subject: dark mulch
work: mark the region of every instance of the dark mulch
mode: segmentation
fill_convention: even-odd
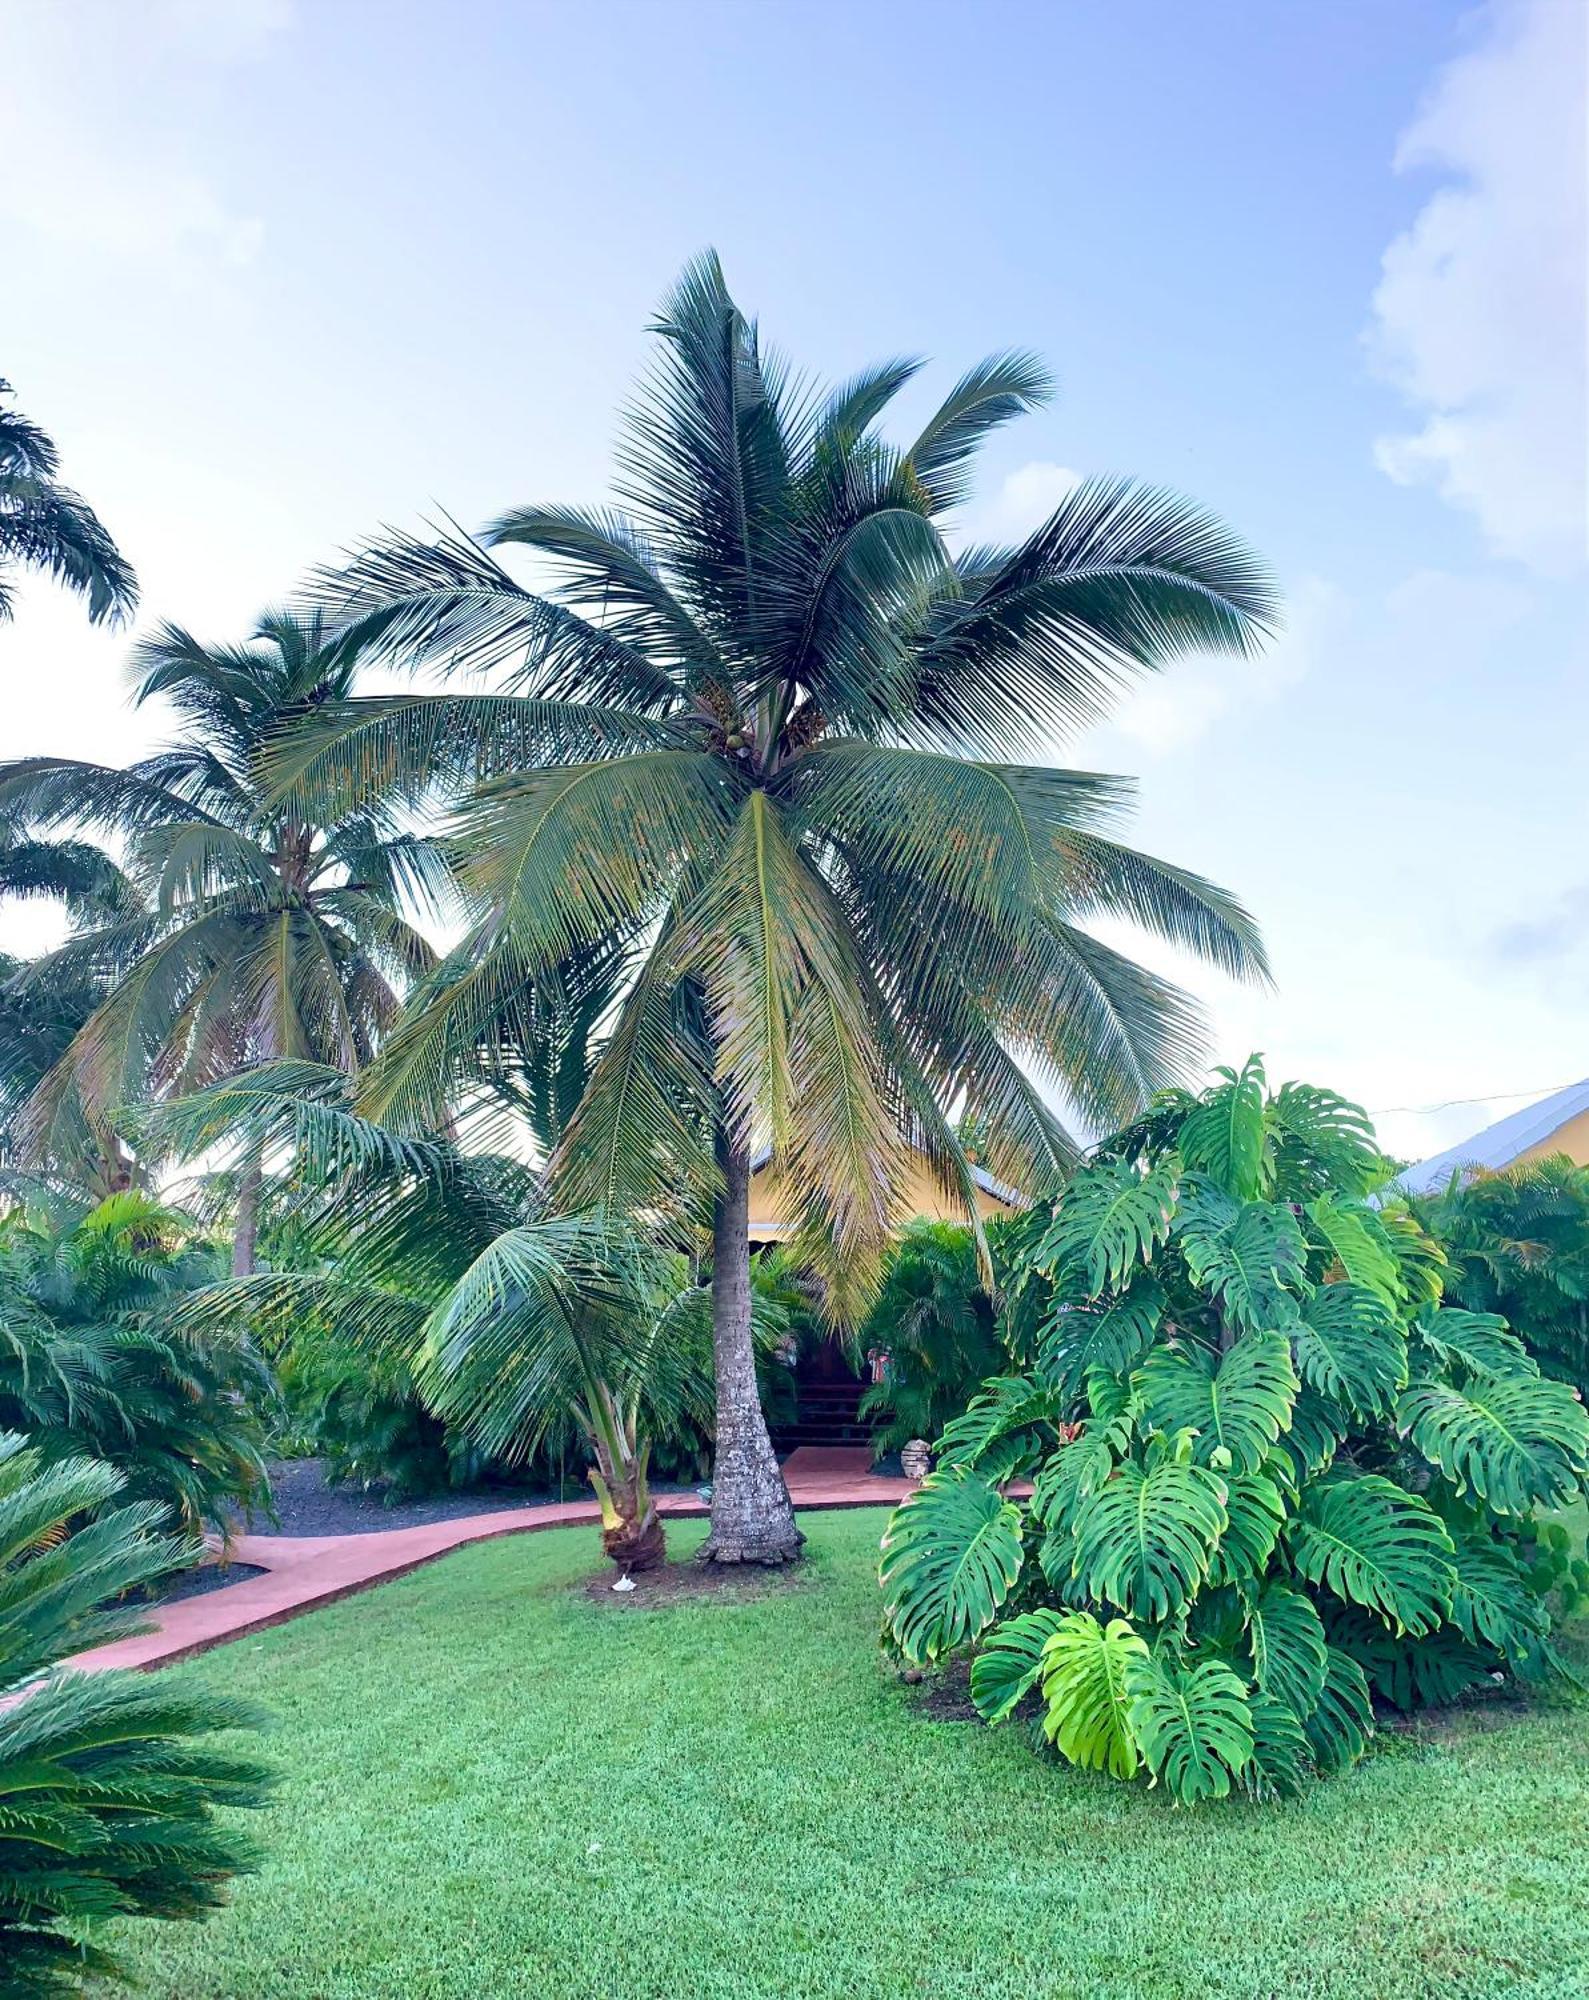
[[[132,1601],[163,1605],[203,1595],[266,1573],[262,1567],[245,1563],[216,1561],[203,1563],[128,1594]]]
[[[560,1497],[556,1488],[494,1486],[451,1490],[389,1504],[384,1489],[326,1485],[322,1460],[310,1459],[273,1462],[269,1469],[279,1526],[261,1512],[234,1521],[234,1532],[303,1537],[380,1532],[554,1501]],[[561,1497],[570,1501],[590,1498],[587,1487],[570,1478]]]
[[[609,1565],[577,1586],[591,1602],[617,1608],[653,1607],[700,1598],[728,1601],[743,1601],[776,1592],[809,1588],[814,1580],[806,1566],[774,1567],[746,1564],[726,1565],[686,1560],[633,1574],[634,1590],[626,1592],[613,1589],[619,1575],[616,1565]]]

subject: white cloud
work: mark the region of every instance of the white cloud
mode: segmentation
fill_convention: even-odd
[[[12,160],[39,165],[0,175],[0,219],[66,246],[144,260],[193,258],[235,268],[253,260],[262,240],[262,222],[237,208],[169,133],[154,141],[134,124],[143,76],[187,73],[197,88],[206,68],[256,59],[291,21],[290,0],[159,0],[152,6],[123,5],[117,0],[79,0],[65,8],[48,0],[0,0],[0,114]]]
[[[1494,551],[1553,573],[1583,559],[1586,533],[1586,310],[1585,9],[1581,0],[1491,0],[1479,46],[1444,69],[1395,154],[1397,170],[1435,169],[1450,177],[1385,253],[1368,341],[1377,363],[1419,415],[1420,429],[1377,441],[1376,459],[1400,483],[1431,483],[1447,501],[1473,512]]]
[[[1084,481],[1081,473],[1052,461],[1032,461],[1007,474],[995,494],[967,510],[964,528],[967,540],[1007,543],[1023,540],[1046,522],[1063,500]]]
[[[1285,632],[1263,653],[1253,657],[1221,657],[1178,663],[1137,685],[1114,712],[1111,725],[1152,757],[1165,757],[1198,741],[1218,718],[1240,708],[1269,702],[1307,677],[1324,641],[1326,629],[1340,601],[1336,588],[1318,577],[1306,577],[1288,593]]]

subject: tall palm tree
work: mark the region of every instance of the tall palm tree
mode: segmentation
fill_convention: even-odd
[[[38,425],[0,401],[0,621],[13,616],[13,594],[3,570],[12,563],[44,571],[86,600],[91,622],[118,622],[131,614],[137,603],[137,583],[132,569],[87,501],[58,480],[59,454],[53,441]],[[0,400],[12,394],[9,383],[0,378]]]
[[[880,438],[876,423],[919,364],[888,361],[822,396],[767,355],[710,255],[689,266],[658,314],[659,359],[627,418],[620,458],[625,514],[525,506],[502,516],[483,538],[386,539],[317,587],[349,641],[389,660],[502,673],[501,690],[334,704],[272,759],[280,797],[304,810],[320,796],[421,798],[467,769],[482,776],[452,829],[475,927],[418,994],[363,1089],[371,1113],[406,1126],[432,1123],[481,1064],[558,1006],[565,973],[607,953],[599,1056],[552,1164],[563,1205],[661,1211],[704,1188],[713,1213],[717,1447],[710,1559],[786,1560],[800,1539],[758,1402],[751,1347],[747,1201],[753,1151],[768,1144],[803,1214],[802,1252],[825,1273],[833,1310],[853,1317],[868,1300],[915,1147],[974,1219],[973,1181],[950,1115],[975,1119],[991,1168],[1032,1193],[1054,1185],[1076,1153],[1044,1090],[1062,1086],[1091,1124],[1108,1129],[1181,1068],[1197,1046],[1197,1011],[1185,995],[1090,935],[1090,919],[1123,917],[1240,977],[1264,976],[1263,950],[1248,914],[1223,890],[1119,843],[1109,831],[1130,791],[1124,780],[1019,761],[1098,719],[1133,677],[1198,647],[1244,652],[1259,644],[1275,605],[1264,571],[1226,528],[1173,495],[1110,479],[1082,485],[1020,546],[955,548],[944,533],[987,434],[1049,395],[1046,372],[1028,355],[1004,354],[973,367],[906,447]],[[529,550],[553,582],[531,590],[488,554],[489,544]]]
[[[398,1007],[398,991],[433,968],[434,952],[405,914],[432,911],[448,893],[446,871],[435,845],[367,807],[332,806],[315,818],[272,802],[258,775],[256,756],[267,737],[289,742],[323,704],[342,702],[356,685],[357,652],[327,646],[319,621],[272,614],[243,647],[206,648],[180,628],[164,626],[134,650],[135,700],[165,696],[184,725],[181,740],[124,770],[46,756],[0,765],[0,815],[21,834],[71,824],[105,829],[126,843],[130,900],[12,978],[13,993],[69,992],[96,981],[106,992],[33,1092],[17,1125],[24,1157],[47,1158],[59,1150],[63,1130],[168,1090],[190,1090],[266,1058],[303,1056],[351,1071],[369,1060]],[[240,1274],[255,1264],[258,1171],[245,1163],[239,1189],[234,1261]]]

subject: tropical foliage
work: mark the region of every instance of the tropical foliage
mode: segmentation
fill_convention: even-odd
[[[1225,527],[1173,495],[1108,478],[1083,485],[1018,547],[955,550],[946,538],[987,436],[1050,395],[1047,373],[1029,355],[1001,354],[970,369],[910,442],[888,442],[877,426],[920,364],[890,360],[820,394],[766,352],[710,255],[689,266],[659,311],[657,365],[625,418],[620,513],[519,506],[473,539],[389,539],[323,580],[319,597],[351,646],[391,663],[498,675],[496,691],[331,700],[268,759],[279,807],[309,818],[427,802],[476,780],[452,833],[475,924],[423,989],[362,1087],[363,1109],[405,1131],[436,1129],[460,1097],[511,1072],[519,1049],[570,1034],[597,1059],[558,1144],[553,1174],[562,1208],[668,1214],[713,1200],[717,1445],[711,1558],[782,1560],[799,1542],[754,1393],[745,1201],[752,1150],[768,1144],[801,1212],[800,1254],[824,1273],[834,1314],[853,1323],[871,1303],[899,1194],[922,1148],[943,1188],[974,1218],[972,1178],[948,1111],[975,1122],[993,1169],[1027,1191],[1053,1189],[1075,1155],[1041,1085],[1058,1081],[1094,1122],[1119,1121],[1176,1074],[1196,1041],[1196,1011],[1185,995],[1095,938],[1094,919],[1125,919],[1240,977],[1264,972],[1253,922],[1223,890],[1121,844],[1113,831],[1130,788],[1114,778],[1020,762],[1103,715],[1125,684],[1193,649],[1245,652],[1259,644],[1275,608],[1267,576]],[[529,589],[490,549],[531,556],[551,585]]]
[[[45,892],[67,893],[70,862],[96,894],[78,900],[79,926],[63,946],[12,974],[10,1004],[34,1011],[88,993],[95,1001],[10,1122],[13,1145],[29,1164],[68,1173],[121,1106],[209,1083],[263,1058],[302,1057],[353,1069],[371,1057],[409,982],[430,972],[435,953],[408,918],[437,911],[449,891],[437,847],[362,807],[328,805],[317,817],[272,800],[256,765],[264,741],[290,746],[326,706],[343,702],[357,685],[357,652],[328,645],[318,621],[268,616],[245,647],[205,648],[179,627],[163,627],[134,650],[135,700],[165,699],[184,725],[181,740],[124,770],[46,756],[0,765],[0,817],[35,853]],[[127,847],[126,875],[96,868],[77,843],[38,841],[36,835],[67,824],[113,833]],[[255,1176],[246,1171],[239,1182],[235,1266],[244,1272],[254,1264]],[[0,851],[0,891],[9,882]]]
[[[192,1533],[206,1526],[225,1533],[232,1508],[267,1503],[268,1485],[261,1450],[264,1412],[273,1393],[269,1373],[249,1341],[200,1318],[179,1331],[169,1322],[172,1306],[219,1274],[220,1258],[189,1217],[137,1191],[124,1191],[61,1225],[19,1209],[0,1219],[0,1430],[24,1432],[42,1464],[89,1455],[113,1466],[126,1499],[153,1507],[168,1524]]]
[[[0,1433],[0,1988],[10,1997],[79,1994],[84,1976],[124,1970],[95,1940],[97,1923],[116,1916],[200,1919],[224,1901],[228,1879],[253,1865],[253,1849],[234,1824],[216,1811],[263,1805],[270,1775],[258,1761],[211,1741],[218,1733],[253,1727],[262,1719],[251,1704],[128,1673],[74,1674],[59,1669],[65,1656],[135,1630],[137,1613],[101,1606],[153,1582],[192,1559],[187,1539],[161,1535],[163,1509],[151,1502],[128,1502],[122,1475],[92,1458],[70,1457],[48,1462],[20,1436]]]
[[[1443,1245],[1447,1260],[1443,1286],[1448,1301],[1469,1311],[1502,1315],[1546,1371],[1589,1391],[1589,1170],[1560,1155],[1497,1171],[1455,1176],[1446,1187],[1406,1202],[1411,1213]]]
[[[511,1470],[561,1435],[577,1440],[602,1508],[604,1550],[627,1568],[647,1567],[663,1559],[663,1531],[648,1484],[652,1444],[708,1423],[712,1407],[709,1295],[684,1255],[646,1240],[619,1217],[559,1214],[548,1207],[541,1175],[520,1160],[467,1152],[439,1139],[405,1139],[354,1113],[350,1080],[330,1066],[278,1061],[168,1104],[144,1123],[164,1149],[194,1154],[227,1137],[281,1166],[271,1203],[290,1215],[312,1268],[274,1271],[198,1290],[173,1315],[179,1330],[204,1326],[255,1335],[268,1350],[289,1355],[318,1340],[375,1365],[375,1381],[402,1388],[485,1458]],[[783,1323],[764,1311],[760,1338],[770,1343]]]
[[[1284,1795],[1357,1759],[1374,1727],[1374,1699],[1405,1707],[1446,1700],[1497,1673],[1532,1682],[1552,1671],[1549,1550],[1535,1517],[1580,1498],[1589,1479],[1589,1418],[1573,1388],[1545,1377],[1500,1316],[1441,1302],[1441,1253],[1410,1216],[1367,1199],[1390,1175],[1363,1113],[1327,1091],[1290,1083],[1269,1096],[1257,1057],[1198,1096],[1174,1090],[1103,1146],[1034,1229],[1015,1289],[1038,1330],[1031,1372],[993,1379],[940,1440],[941,1466],[892,1518],[881,1563],[889,1632],[907,1658],[929,1662],[976,1643],[971,1694],[990,1722],[1034,1697],[1048,1738],[1070,1761],[1124,1778],[1144,1770],[1185,1804],[1242,1788],[1258,1796]],[[1003,1490],[1013,1475],[1032,1481],[1025,1500]]]
[[[873,1451],[882,1458],[914,1438],[933,1439],[964,1409],[983,1380],[1001,1369],[1004,1353],[974,1231],[967,1225],[918,1220],[907,1226],[890,1252],[879,1297],[854,1340],[860,1351],[884,1354],[882,1376],[862,1396],[859,1415],[874,1420]]]
[[[59,479],[59,452],[49,436],[10,403],[11,385],[0,378],[0,622],[14,615],[14,587],[6,572],[15,565],[41,571],[87,601],[88,615],[93,623],[118,622],[130,615],[138,601],[134,572],[88,502]]]

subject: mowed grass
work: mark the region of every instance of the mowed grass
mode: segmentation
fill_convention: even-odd
[[[595,1568],[592,1532],[572,1530],[487,1544],[183,1668],[270,1704],[284,1788],[264,1823],[266,1868],[207,1926],[124,1926],[147,1994],[201,2000],[731,2000],[1179,1996],[1564,1996],[1589,1993],[1589,1716],[1581,1702],[1470,1718],[1422,1738],[1395,1740],[1355,1773],[1281,1808],[1230,1803],[1177,1813],[1166,1798],[1040,1761],[1016,1732],[930,1718],[879,1659],[874,1562],[882,1514],[808,1516],[812,1561],[800,1586],[653,1608],[592,1600],[579,1587]],[[669,1531],[680,1555],[700,1540],[694,1524]]]

